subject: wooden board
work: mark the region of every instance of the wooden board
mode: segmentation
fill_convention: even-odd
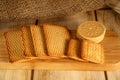
[[[0,69],[58,69],[71,70],[75,69],[73,70],[110,70],[119,69],[120,67],[120,62],[119,64],[120,58],[119,59],[120,53],[120,41],[116,33],[115,32],[107,31],[105,38],[102,43],[103,47],[104,45],[105,53],[105,63],[103,64],[88,63],[82,62],[71,60],[66,59],[54,60],[49,61],[47,60],[37,60],[29,62],[23,63],[10,63],[9,64],[8,59],[9,58],[5,57],[4,56],[8,55],[6,51],[2,51],[3,49],[1,48],[0,50],[2,53],[0,53],[1,55],[0,54],[1,58],[3,53],[4,55],[3,56],[3,58],[4,59],[0,60]],[[68,66],[69,67],[64,67],[64,66]],[[6,58],[7,60],[5,60]]]
[[[35,70],[34,72],[34,76],[33,80],[105,80],[104,72],[102,71],[97,71],[99,72],[95,71],[65,71],[61,70],[63,71],[59,71],[51,70],[53,71],[49,70]]]

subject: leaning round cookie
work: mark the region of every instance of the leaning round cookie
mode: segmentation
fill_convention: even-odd
[[[104,38],[104,37],[106,30],[105,26],[99,22],[95,21],[87,21],[83,23],[79,26],[78,27],[76,36],[78,37],[76,38],[82,39],[80,38],[85,39],[98,43],[101,42]]]

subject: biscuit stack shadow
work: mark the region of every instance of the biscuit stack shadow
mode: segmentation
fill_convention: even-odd
[[[89,62],[89,61],[97,63],[102,63],[104,62],[103,57],[104,56],[100,54],[102,53],[103,55],[103,50],[100,45],[90,41],[84,40],[81,41],[75,38],[72,38],[72,37],[67,29],[67,28],[60,26],[48,24],[45,24],[42,26],[33,25],[29,27],[23,27],[19,29],[15,30],[11,30],[7,32],[5,32],[6,43],[8,51],[10,61],[13,62],[22,62],[29,61],[37,59],[43,59],[47,60],[52,59],[58,59],[67,58],[84,62]],[[98,55],[96,54],[97,52],[98,54]],[[98,48],[95,48],[96,47]]]

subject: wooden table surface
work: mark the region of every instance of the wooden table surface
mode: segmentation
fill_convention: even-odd
[[[74,71],[76,70],[67,71],[59,70],[61,71],[53,70],[0,70],[0,80],[120,80],[120,70],[112,71]],[[119,22],[120,19],[119,19],[118,15],[115,14],[115,12],[109,9],[105,10],[102,10],[92,11],[84,13],[77,14],[74,16],[67,18],[65,18],[65,19],[58,22],[54,22],[54,19],[51,23],[51,21],[48,21],[49,23],[60,24],[69,26],[71,28],[77,28],[78,25],[82,22],[90,20],[95,20],[103,23],[108,29],[113,30],[111,27],[118,27],[120,23]],[[39,19],[37,22],[39,24],[44,23],[44,20],[42,23]],[[24,24],[25,26],[25,23]]]

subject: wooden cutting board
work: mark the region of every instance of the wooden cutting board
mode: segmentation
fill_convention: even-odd
[[[6,45],[5,41],[4,34],[3,32],[0,32],[0,69],[39,69],[56,70],[111,70],[120,69],[120,39],[118,37],[117,33],[116,33],[112,31],[108,31],[107,29],[105,37],[103,41],[100,43],[103,45],[104,49],[105,59],[105,63],[103,64],[98,64],[87,62],[81,62],[73,60],[68,59],[50,60],[34,60],[30,62],[20,63],[10,63],[9,60],[7,49],[6,50]]]

